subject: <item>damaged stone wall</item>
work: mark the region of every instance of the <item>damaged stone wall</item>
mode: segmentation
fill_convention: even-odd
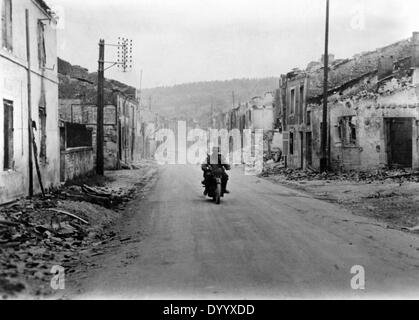
[[[377,73],[366,77],[357,83],[329,97],[330,151],[330,165],[333,170],[364,170],[379,169],[389,166],[389,148],[390,138],[386,128],[386,120],[391,119],[411,119],[412,131],[412,144],[411,148],[412,158],[411,168],[419,169],[418,127],[419,111],[418,87],[412,81],[412,77],[406,76],[398,77],[396,74],[384,81],[378,81]],[[312,105],[317,128],[322,114],[322,105]],[[320,151],[320,130],[317,131],[314,147],[315,153],[319,159]],[[352,134],[344,135],[352,129],[348,126],[353,126],[352,141],[348,140]]]
[[[333,90],[345,84],[377,70],[378,62],[382,56],[391,57],[395,61],[411,56],[412,52],[412,42],[410,38],[409,39],[398,42],[382,48],[377,49],[377,50],[356,55],[351,59],[341,60],[337,60],[332,63],[330,67],[328,84],[329,86],[329,90]],[[308,93],[307,94],[309,98],[321,96],[323,92],[323,86],[324,72],[322,67],[321,69],[314,72],[309,73]]]
[[[312,132],[311,119],[307,119],[307,105],[306,101],[307,89],[307,73],[297,71],[290,74],[285,84],[280,90],[286,102],[283,107],[285,128],[286,133],[283,140],[283,149],[287,151],[287,153],[285,153],[287,166],[291,168],[305,168],[310,164],[306,162],[308,151],[305,142],[305,137]]]
[[[149,110],[140,107],[139,102],[134,99],[135,93],[135,88],[111,79],[105,79],[104,86],[104,98],[105,102],[104,119],[104,159],[105,169],[118,169],[122,162],[127,165],[142,158],[146,142],[143,138],[143,122],[155,122],[155,114]],[[60,80],[59,90],[61,119],[84,123],[93,129],[94,150],[96,150],[96,112],[97,90],[97,73],[91,73],[86,69],[79,66],[75,66],[59,58],[58,65]],[[94,151],[94,161],[97,155]]]
[[[119,159],[126,164],[129,164],[142,158],[141,157],[143,147],[142,131],[137,129],[142,127],[141,126],[142,121],[141,112],[138,102],[125,96],[118,95],[116,99],[118,114],[119,139],[120,146],[119,151]]]
[[[331,168],[335,170],[360,169],[375,169],[390,165],[400,164],[395,161],[396,140],[401,138],[399,134],[390,132],[393,128],[389,121],[395,122],[408,137],[412,142],[411,153],[408,145],[403,150],[412,160],[408,167],[417,168],[417,121],[418,117],[417,100],[419,77],[415,57],[419,55],[419,34],[413,33],[413,37],[373,51],[356,55],[351,59],[332,60],[329,73],[328,134],[327,148]],[[320,142],[322,121],[323,69],[321,63],[313,63],[304,71],[296,69],[281,77],[280,96],[284,102],[282,109],[285,134],[284,145],[286,152],[288,166],[292,168],[306,168],[309,164],[308,158],[310,154],[310,168],[319,169],[321,153]],[[298,93],[298,87],[305,86],[305,97]],[[303,111],[297,109],[302,98],[305,105]],[[293,96],[290,90],[294,90]]]
[[[273,130],[274,120],[274,111],[272,107],[272,106],[266,106],[262,107],[254,107],[251,111],[251,128],[255,130],[258,129],[262,129],[265,131],[271,131]]]
[[[93,161],[95,164],[96,158],[96,148],[97,142],[96,138],[97,132],[97,109],[95,105],[83,104],[83,101],[79,99],[60,99],[59,106],[59,116],[61,121],[85,124],[87,127],[92,129],[92,135]],[[112,105],[106,105],[104,111],[104,166],[106,170],[114,169],[118,168],[118,140],[117,115],[116,106]]]
[[[63,175],[63,181],[67,181],[75,179],[80,177],[84,177],[94,172],[93,148],[89,147],[82,147],[78,148],[70,148],[62,151],[61,153],[64,158],[63,160],[65,164]]]

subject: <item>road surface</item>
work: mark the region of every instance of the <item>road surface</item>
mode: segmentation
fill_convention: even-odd
[[[144,199],[135,201],[128,207],[129,214],[120,228],[121,238],[131,239],[109,249],[108,254],[97,258],[96,263],[100,266],[87,272],[78,283],[76,292],[70,297],[76,299],[100,298],[123,299],[219,299],[230,298],[234,299],[355,298],[419,297],[419,243],[418,236],[391,229],[375,221],[353,215],[333,204],[314,199],[310,196],[253,176],[245,176],[240,168],[232,170],[229,187],[231,194],[226,196],[219,207],[203,196],[200,184],[202,176],[199,166],[160,166],[158,178],[154,186]],[[365,269],[365,290],[355,290],[351,288],[351,268],[357,264]]]

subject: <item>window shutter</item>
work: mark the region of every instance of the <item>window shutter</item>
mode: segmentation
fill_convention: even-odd
[[[13,103],[10,101],[3,100],[4,114],[4,130],[3,134],[4,138],[4,158],[3,167],[5,170],[12,169],[14,156],[13,145]]]
[[[9,158],[10,156],[9,163],[9,168],[13,169],[14,149],[13,142],[14,132],[14,128],[13,113],[14,115],[13,109],[13,105],[11,102],[8,107],[9,127],[9,145],[8,143],[9,151]]]
[[[289,132],[283,132],[283,155],[288,155],[289,151]]]

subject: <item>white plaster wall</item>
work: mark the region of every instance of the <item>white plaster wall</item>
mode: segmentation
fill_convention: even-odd
[[[29,9],[31,45],[32,118],[37,124],[37,128],[39,128],[38,104],[41,96],[41,80],[43,76],[46,95],[47,119],[47,162],[41,166],[44,187],[55,186],[59,184],[59,165],[60,167],[58,116],[58,96],[57,61],[57,47],[56,30],[48,23],[45,28],[45,32],[47,63],[46,67],[55,70],[40,70],[38,62],[37,27],[38,20],[47,18],[44,12],[31,0],[12,1],[13,9],[13,52],[9,52],[0,47],[0,136],[3,137],[3,126],[4,120],[3,99],[12,100],[14,107],[14,156],[15,166],[13,171],[3,172],[4,140],[0,138],[0,204],[28,194],[29,187],[28,182],[28,117],[26,40],[25,9]],[[35,169],[34,169],[34,192],[40,192]],[[40,137],[39,132],[34,132],[39,152],[40,148]]]
[[[252,112],[252,121],[251,121],[253,129],[262,129],[268,131],[273,129],[274,119],[274,112],[273,108],[263,108],[259,109],[253,109]]]

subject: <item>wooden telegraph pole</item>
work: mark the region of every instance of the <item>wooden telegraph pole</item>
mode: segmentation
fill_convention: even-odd
[[[97,175],[104,175],[104,72],[112,67],[116,65],[124,72],[126,72],[132,68],[132,40],[127,40],[129,39],[118,37],[118,44],[106,44],[107,46],[118,47],[118,57],[117,61],[105,61],[105,40],[100,39],[99,44],[98,76],[97,101],[97,130],[96,143],[97,145],[96,170]],[[112,65],[105,69],[105,63],[108,63]]]
[[[329,55],[328,51],[329,39],[329,0],[326,0],[326,17],[325,40],[324,67],[323,105],[322,123],[321,134],[321,152],[320,167],[320,171],[323,172],[327,171],[328,165],[327,144],[328,122],[328,81]]]
[[[105,42],[102,38],[99,43],[99,49],[98,72],[98,80],[97,103],[97,132],[96,141],[97,145],[96,170],[97,175],[104,175],[104,62],[105,64],[104,58]]]

